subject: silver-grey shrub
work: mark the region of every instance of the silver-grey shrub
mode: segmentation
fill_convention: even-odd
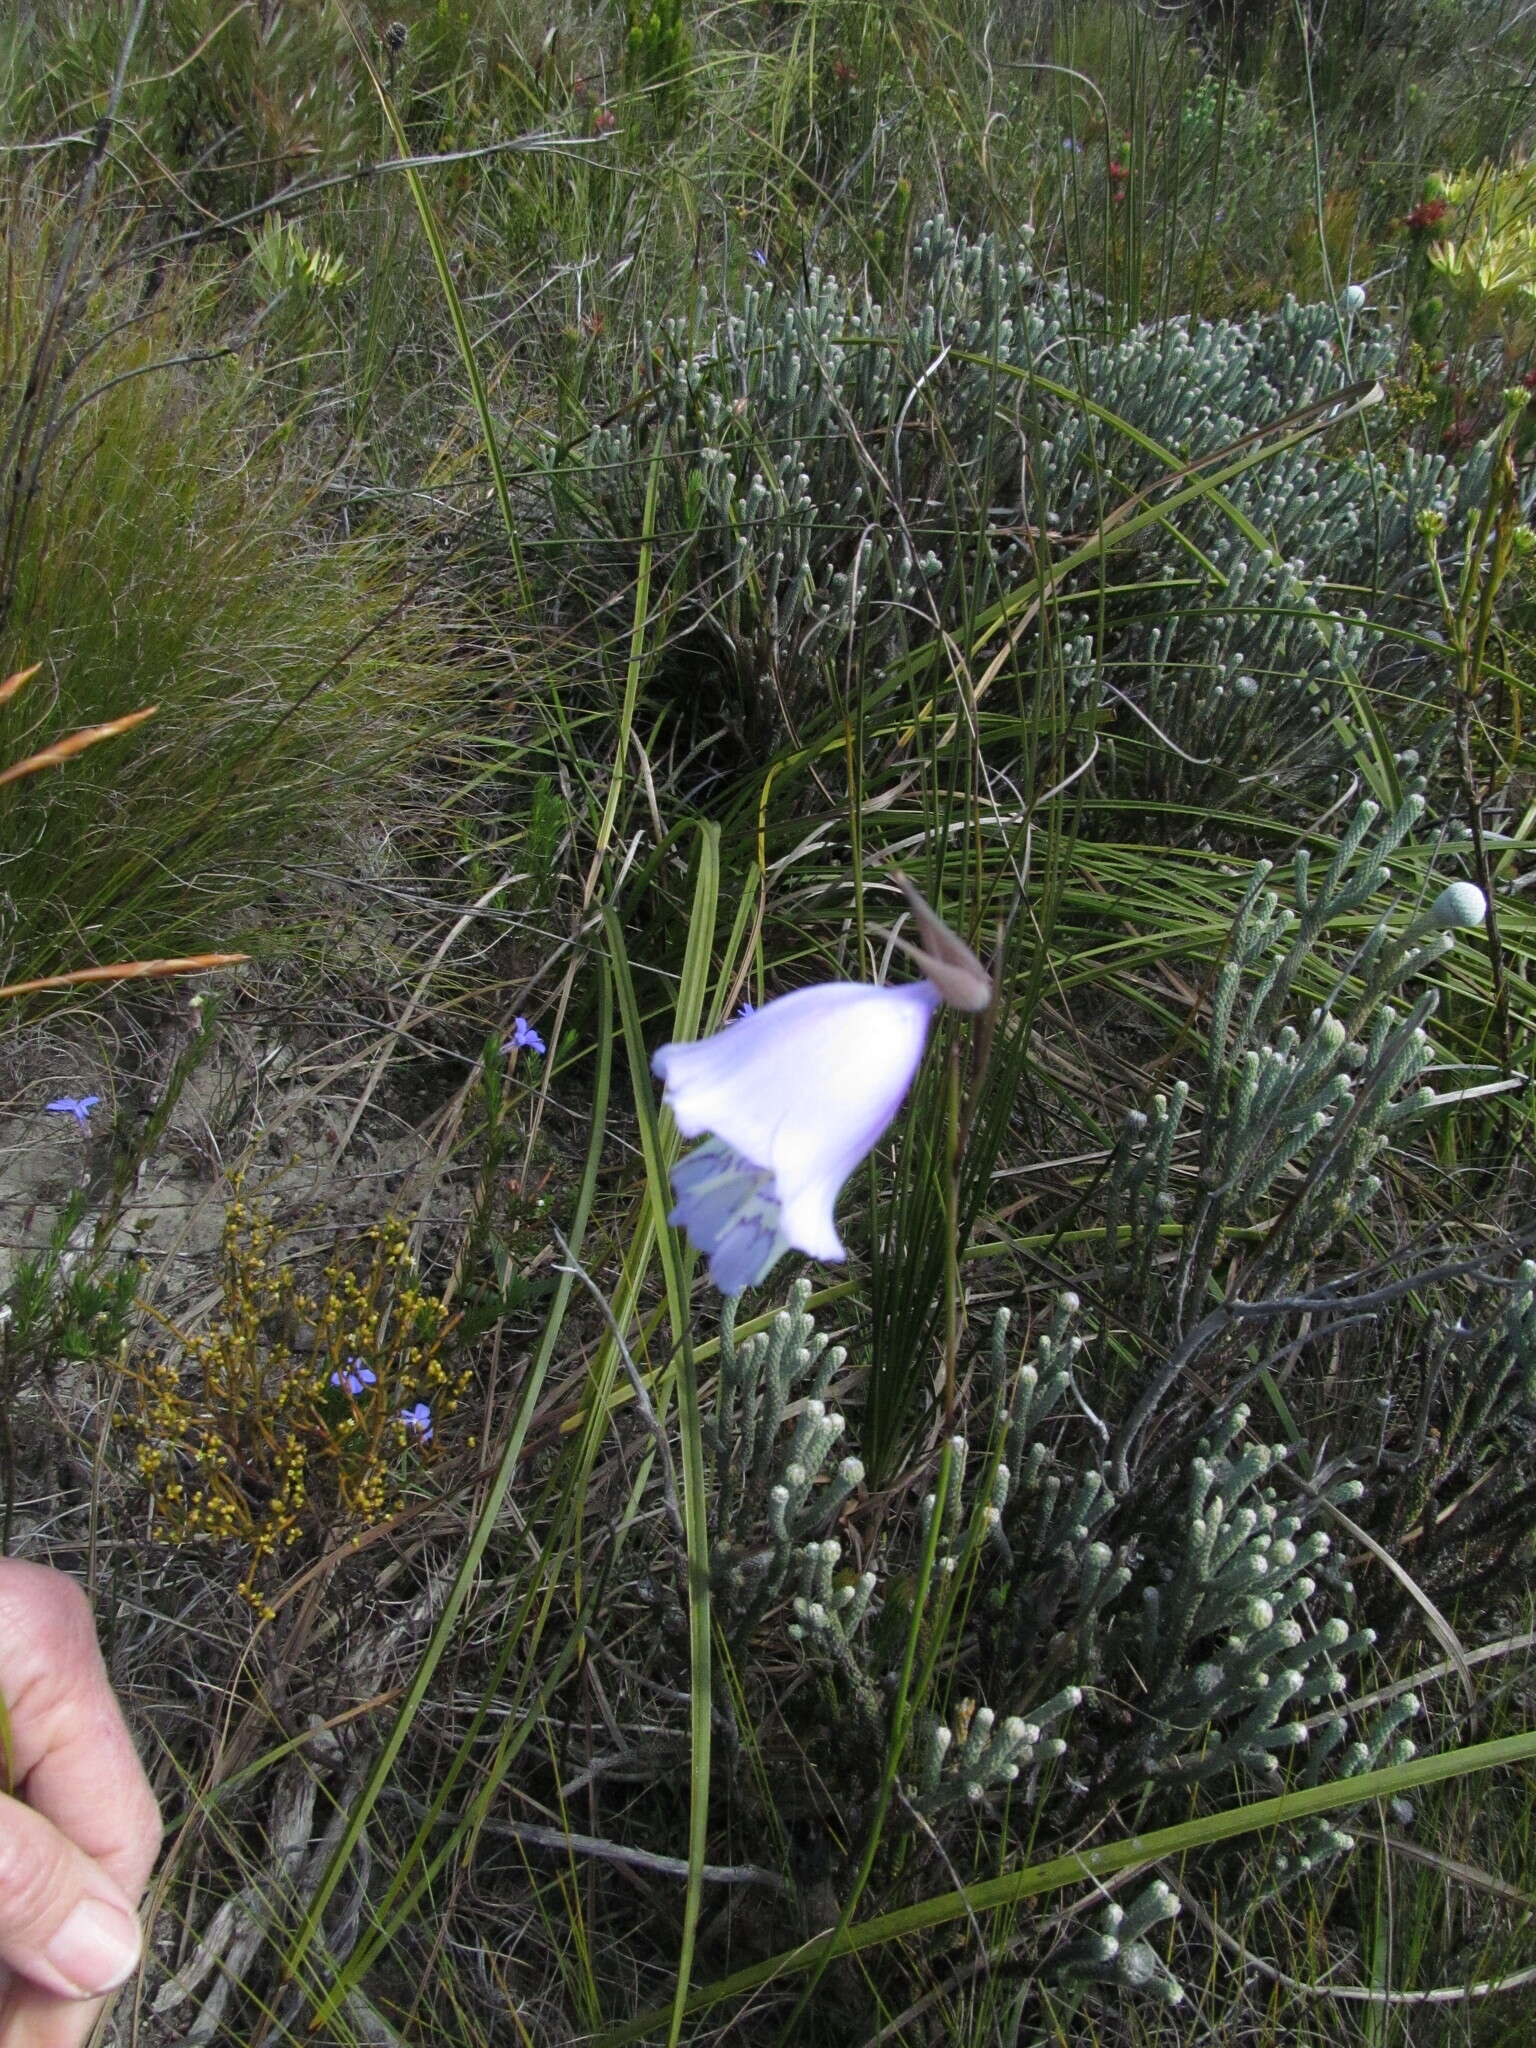
[[[644,535],[653,544],[666,641],[660,664],[704,721],[730,723],[756,749],[838,714],[850,683],[869,702],[910,685],[913,663],[1040,578],[1048,630],[1025,633],[1011,659],[1023,681],[1055,664],[1079,704],[1112,695],[1129,709],[1105,758],[1112,773],[1139,788],[1215,800],[1259,766],[1295,779],[1345,765],[1350,744],[1335,722],[1398,597],[1425,581],[1416,518],[1428,509],[1456,524],[1488,483],[1475,458],[1462,467],[1324,432],[1285,445],[1287,421],[1316,422],[1390,370],[1394,352],[1357,309],[1295,304],[1246,320],[1140,326],[1114,339],[1086,335],[1065,294],[1040,280],[1030,260],[933,220],[915,236],[903,299],[893,306],[819,271],[793,286],[763,280],[646,336],[621,414],[547,453],[545,480],[561,578],[617,622],[624,620]],[[1121,540],[1126,514],[1177,495],[1198,466],[1223,482]],[[1058,566],[1102,529],[1106,547],[1062,581]],[[1241,467],[1247,436],[1267,435],[1263,457]],[[1397,687],[1427,692],[1416,670]]]
[[[1016,1360],[1007,1310],[998,1312],[966,1434],[951,1441],[947,1500],[925,1499],[916,1527],[899,1521],[854,1556],[835,1528],[862,1470],[844,1451],[847,1423],[822,1398],[848,1360],[814,1328],[803,1281],[768,1329],[735,1346],[726,1317],[718,1398],[705,1419],[717,1519],[713,1571],[718,1614],[740,1671],[778,1641],[825,1676],[813,1698],[827,1726],[803,1735],[826,1760],[859,1744],[867,1793],[889,1761],[905,1806],[932,1832],[965,1815],[988,1836],[1070,1841],[1125,1802],[1145,1827],[1187,1811],[1188,1787],[1275,1786],[1300,1757],[1299,1779],[1349,1775],[1414,1753],[1402,1727],[1415,1702],[1357,1716],[1349,1705],[1372,1634],[1353,1617],[1354,1588],[1335,1566],[1319,1506],[1272,1483],[1288,1452],[1251,1435],[1249,1409],[1239,1404],[1183,1463],[1178,1494],[1156,1509],[1142,1487],[1118,1492],[1101,1442],[1081,1428],[1079,1379],[1094,1380],[1076,1296],[1061,1294],[1026,1360]],[[1068,1993],[1094,1984],[1177,2002],[1179,1985],[1142,1937],[1170,1908],[1150,1914],[1150,1897],[1125,1927],[1107,1926],[1041,1961],[1046,1978]],[[954,1649],[933,1697],[920,1703],[904,1753],[890,1757],[897,1672],[918,1556],[929,1556],[929,1627]],[[1351,1844],[1333,1823],[1299,1830],[1275,1870],[1294,1877]],[[1358,1481],[1325,1487],[1321,1501],[1355,1501]]]
[[[862,1361],[816,1329],[804,1280],[764,1328],[739,1339],[725,1314],[718,1381],[706,1408],[716,1619],[766,1741],[792,1736],[856,1809],[893,1773],[893,1830],[942,1841],[951,1867],[1059,1852],[1106,1826],[1154,1827],[1210,1802],[1351,1777],[1412,1756],[1416,1695],[1356,1706],[1375,1686],[1373,1617],[1350,1562],[1361,1521],[1419,1536],[1415,1562],[1433,1551],[1433,1489],[1470,1469],[1507,1473],[1499,1530],[1515,1543],[1536,1440],[1536,1267],[1446,1247],[1432,1271],[1353,1270],[1378,1221],[1393,1144],[1429,1128],[1455,1090],[1454,1063],[1433,1038],[1439,971],[1481,901],[1462,883],[1418,909],[1394,895],[1389,861],[1411,857],[1426,805],[1417,789],[1392,814],[1361,804],[1324,863],[1299,851],[1286,878],[1263,862],[1252,872],[1212,985],[1206,1062],[1129,1113],[1088,1210],[1075,1217],[1080,1283],[997,1309],[950,1438],[911,1513],[872,1512],[857,1448]],[[1120,1992],[1176,2002],[1166,1899],[1146,1893],[1033,1959],[1040,1980],[1069,2002]],[[1420,1403],[1420,1437],[1445,1446],[1415,1485],[1382,1461],[1378,1412],[1368,1400],[1320,1405],[1291,1376],[1317,1345],[1416,1350],[1426,1315],[1440,1333],[1403,1389]],[[1347,1810],[1295,1829],[1267,1852],[1263,1887],[1290,1887],[1351,1847]],[[1211,1875],[1253,1903],[1254,1869],[1234,1851]],[[912,1628],[933,1653],[913,1697],[904,1678]]]

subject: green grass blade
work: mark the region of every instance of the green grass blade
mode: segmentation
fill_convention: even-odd
[[[361,37],[352,29],[359,55],[371,80],[401,159],[401,165],[429,248],[445,308],[451,324],[479,426],[499,512],[508,541],[520,599],[525,611],[532,611],[532,595],[525,568],[518,524],[513,508],[488,397],[463,304],[425,185],[411,159],[412,153],[389,92],[373,65]]]
[[[673,1328],[681,1446],[681,1503],[687,1552],[690,1680],[690,1788],[687,1883],[674,1998],[668,2026],[668,2048],[675,2048],[685,2016],[703,1895],[703,1869],[707,1859],[711,1750],[712,1656],[708,1505],[696,1363],[692,1355],[686,1267],[678,1242],[667,1224],[667,1162],[655,1108],[648,1058],[621,928],[611,909],[604,916],[636,1101],[640,1108],[641,1141],[647,1167],[647,1201],[662,1257]],[[706,824],[700,828],[699,863],[677,1010],[677,1027],[685,1036],[698,1028],[711,962],[719,888],[719,829]]]
[[[318,1940],[324,1912],[347,1867],[431,1685],[479,1573],[481,1561],[518,1468],[527,1435],[562,1331],[575,1283],[575,1274],[567,1269],[561,1275],[496,1473],[469,1534],[454,1582],[390,1731],[284,1959],[284,1975],[297,1976]],[[601,982],[599,1032],[588,1152],[569,1233],[574,1263],[588,1226],[606,1129],[613,1046],[611,983],[605,973]],[[317,2027],[325,2021],[323,2012],[315,2017]]]
[[[835,1928],[705,1987],[690,2001],[689,2012],[702,2011],[780,1978],[929,1929],[1014,1906],[1055,1891],[1310,1817],[1400,1795],[1445,1780],[1536,1760],[1536,1730],[1417,1759],[1411,1762],[1245,1804],[1159,1830],[1065,1855],[882,1914],[845,1930]],[[601,2037],[599,2048],[623,2048],[655,2029],[663,2015],[653,2012]]]
[[[629,775],[629,757],[641,682],[644,674],[653,567],[656,517],[659,498],[663,444],[658,440],[648,471],[641,532],[630,640],[626,663],[625,685],[614,737],[610,785],[597,832],[591,874],[594,879],[611,843],[621,794]]]

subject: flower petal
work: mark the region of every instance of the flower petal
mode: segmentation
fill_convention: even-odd
[[[526,1049],[538,1055],[545,1055],[547,1048],[544,1039],[529,1023],[526,1017],[519,1015],[514,1018],[513,1034],[503,1042],[501,1049],[504,1055],[513,1053],[520,1049]]]
[[[651,1060],[681,1133],[692,1138],[710,1130],[754,1165],[775,1166],[776,1144],[796,1151],[800,1138],[830,1115],[836,1127],[876,1125],[863,1149],[867,1151],[894,1115],[910,1084],[939,994],[929,983],[917,982],[892,989],[857,983],[824,983],[778,999],[702,1041],[662,1046]]]
[[[776,1218],[771,1210],[749,1210],[738,1215],[718,1244],[711,1258],[709,1271],[712,1282],[722,1294],[729,1296],[742,1293],[749,1287],[758,1285],[789,1248],[788,1241],[776,1226]]]
[[[846,1256],[832,1217],[836,1198],[849,1173],[870,1151],[901,1107],[922,1054],[939,991],[926,980],[893,988],[851,983],[822,984],[775,1000],[702,1042],[663,1046],[652,1059],[678,1126],[686,1137],[708,1132],[746,1165],[771,1174],[779,1211],[775,1234],[814,1257],[836,1261]],[[723,1247],[727,1214],[745,1198],[745,1191],[710,1190],[711,1179],[722,1170],[721,1154],[705,1146],[685,1161],[677,1217],[705,1250],[695,1220]],[[747,1257],[734,1235],[725,1261],[733,1272]]]
[[[710,1278],[723,1294],[737,1294],[760,1281],[790,1246],[781,1229],[779,1204],[770,1173],[741,1159],[717,1138],[709,1138],[675,1165],[671,1175],[676,1203],[667,1220],[685,1230],[696,1247],[710,1256]]]
[[[89,1120],[89,1110],[101,1100],[100,1096],[91,1096],[84,1098],[75,1098],[65,1097],[56,1099],[46,1104],[46,1109],[51,1112],[71,1115],[80,1125],[86,1125]]]

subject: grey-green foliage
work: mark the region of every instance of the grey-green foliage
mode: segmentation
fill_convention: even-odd
[[[819,271],[793,286],[761,281],[647,337],[624,415],[549,455],[547,473],[562,568],[600,604],[618,599],[633,577],[649,488],[674,646],[691,648],[704,667],[706,711],[769,738],[834,704],[850,649],[867,694],[903,652],[956,629],[1066,555],[1113,512],[1187,480],[1179,471],[1387,372],[1393,353],[1354,310],[1294,304],[1250,321],[1140,328],[1112,340],[1086,338],[1065,294],[1041,283],[1030,261],[931,221],[914,238],[903,302],[892,306]],[[1141,781],[1211,793],[1258,764],[1340,765],[1340,743],[1330,722],[1373,639],[1357,593],[1422,577],[1414,517],[1430,507],[1457,521],[1487,480],[1434,459],[1340,451],[1315,436],[1272,455],[1118,547],[1061,594],[1068,611],[1047,639],[1069,694],[1086,697],[1106,681],[1140,713],[1116,743]],[[1034,675],[1048,642],[1025,640],[1015,658]]]
[[[1178,1917],[1181,1902],[1166,1882],[1157,1878],[1126,1907],[1110,1900],[1096,1917],[1096,1925],[1061,1948],[1051,1958],[1051,1973],[1069,1994],[1095,1986],[1153,1996],[1171,2006],[1182,2003],[1185,1992],[1146,1937],[1157,1926]]]
[[[1114,1433],[1110,1469],[1120,1492],[1132,1488],[1152,1420],[1172,1410],[1194,1428],[1186,1382],[1218,1380],[1228,1401],[1323,1337],[1322,1317],[1337,1336],[1372,1321],[1372,1305],[1315,1278],[1323,1261],[1378,1201],[1383,1155],[1455,1095],[1425,1082],[1425,1070],[1455,1067],[1431,1038],[1438,994],[1422,983],[1452,949],[1463,900],[1481,908],[1479,893],[1456,884],[1417,916],[1387,898],[1389,866],[1423,815],[1422,793],[1413,790],[1391,817],[1362,802],[1319,875],[1304,845],[1295,855],[1287,904],[1262,861],[1245,889],[1212,993],[1202,1096],[1183,1080],[1126,1114],[1104,1184],[1105,1296],[1151,1347],[1153,1358]],[[1469,1381],[1449,1340],[1442,1372],[1425,1373],[1419,1439],[1430,1439],[1430,1408],[1443,1409],[1455,1458],[1472,1458],[1525,1409],[1527,1368],[1518,1363],[1520,1316],[1479,1312],[1481,1377]],[[1435,1469],[1432,1457],[1399,1497],[1423,1503]],[[1445,1397],[1456,1381],[1467,1387],[1461,1409]]]
[[[1013,1638],[1023,1666],[1059,1640],[1057,1613],[1070,1606],[1074,1665],[1067,1680],[1001,1724],[986,1706],[956,1734],[940,1721],[927,1726],[917,1782],[942,1803],[953,1790],[971,1800],[1017,1776],[1017,1764],[1060,1755],[1065,1744],[1042,1731],[1081,1704],[1081,1682],[1121,1663],[1138,1671],[1148,1725],[1134,1752],[1137,1778],[1201,1778],[1236,1765],[1264,1777],[1296,1735],[1284,1729],[1292,1705],[1310,1706],[1344,1689],[1339,1665],[1368,1639],[1333,1621],[1308,1632],[1294,1618],[1319,1591],[1313,1569],[1330,1551],[1325,1532],[1304,1532],[1305,1506],[1285,1506],[1267,1481],[1287,1452],[1261,1443],[1233,1452],[1250,1412],[1239,1405],[1187,1463],[1181,1508],[1153,1554],[1144,1538],[1121,1533],[1122,1498],[1101,1455],[1069,1468],[1052,1445],[1064,1412],[1087,1408],[1077,1385],[1079,1299],[1064,1292],[1030,1359],[1012,1371],[1007,1360],[1008,1311],[997,1314],[990,1351],[993,1402],[985,1417],[994,1449],[978,1454],[965,1436],[952,1442],[952,1479],[933,1549],[938,1579],[952,1579],[986,1561],[997,1639]],[[847,1354],[828,1345],[806,1310],[809,1283],[800,1282],[770,1328],[736,1346],[725,1323],[719,1398],[704,1420],[716,1518],[715,1583],[723,1617],[741,1639],[779,1602],[789,1638],[851,1670],[878,1599],[879,1573],[846,1570],[842,1542],[828,1531],[864,1473],[857,1457],[841,1455],[847,1424],[822,1398]],[[1342,1503],[1359,1497],[1358,1482],[1343,1482],[1325,1496]],[[924,1499],[918,1533],[927,1538],[937,1502]],[[1007,1611],[1025,1588],[1029,1621]]]
[[[1122,1494],[1160,1483],[1153,1437],[1184,1439],[1212,1424],[1211,1388],[1221,1389],[1222,1412],[1251,1388],[1281,1380],[1318,1345],[1358,1346],[1383,1403],[1369,1420],[1363,1396],[1349,1405],[1350,1371],[1338,1376],[1347,1407],[1331,1417],[1334,1450],[1392,1478],[1368,1489],[1371,1511],[1389,1541],[1413,1540],[1416,1571],[1453,1595],[1522,1569],[1528,1556],[1536,1425],[1536,1271],[1470,1247],[1421,1262],[1434,1271],[1407,1279],[1381,1255],[1373,1223],[1388,1159],[1459,1099],[1455,1061],[1435,1043],[1436,969],[1486,909],[1480,891],[1465,881],[1450,883],[1420,911],[1390,898],[1390,860],[1401,853],[1417,866],[1413,837],[1425,811],[1416,789],[1391,816],[1361,804],[1318,874],[1304,845],[1294,858],[1288,904],[1261,862],[1244,892],[1214,984],[1203,1077],[1154,1092],[1125,1118],[1102,1185],[1105,1254],[1098,1281],[1105,1310],[1141,1335],[1128,1400],[1113,1426],[1108,1472]],[[1486,1068],[1462,1071],[1474,1087],[1491,1076]]]
[[[1011,1808],[1034,1808],[1033,1838],[1072,1836],[1125,1798],[1145,1817],[1159,1792],[1210,1783],[1228,1793],[1235,1780],[1270,1786],[1297,1755],[1301,1780],[1363,1771],[1384,1754],[1412,1754],[1400,1728],[1413,1703],[1360,1726],[1347,1704],[1359,1657],[1373,1638],[1351,1618],[1353,1588],[1331,1566],[1329,1534],[1313,1522],[1329,1503],[1355,1500],[1359,1483],[1284,1494],[1274,1481],[1288,1453],[1249,1434],[1250,1412],[1239,1404],[1183,1463],[1180,1485],[1122,1495],[1079,1378],[1095,1379],[1077,1297],[1063,1292],[1025,1362],[1013,1362],[1008,1311],[998,1312],[969,1432],[951,1441],[944,1506],[928,1495],[915,1529],[862,1543],[858,1568],[835,1524],[861,1469],[843,1452],[847,1423],[824,1405],[831,1379],[847,1361],[813,1328],[803,1283],[769,1330],[735,1346],[727,1313],[719,1396],[705,1420],[717,1501],[716,1591],[740,1659],[753,1632],[766,1627],[820,1671],[864,1738],[866,1766],[878,1771],[891,1736],[892,1618],[900,1635],[916,1557],[933,1557],[927,1595],[934,1632],[958,1647],[932,1698],[921,1702],[897,1769],[907,1808],[933,1829],[958,1810],[1005,1829]],[[1093,1983],[1175,1999],[1178,1986],[1143,1938],[1168,1909],[1150,1896],[1053,1960],[1047,1973],[1069,1993]],[[1299,1830],[1285,1869],[1293,1876],[1349,1845],[1335,1825]]]
[[[922,1804],[931,1815],[964,1801],[976,1806],[992,1791],[1012,1786],[1022,1771],[1039,1761],[1054,1762],[1066,1752],[1066,1739],[1043,1731],[1083,1702],[1080,1687],[1062,1688],[1052,1699],[1032,1709],[1028,1718],[1014,1713],[999,1721],[992,1708],[966,1703],[957,1726],[940,1718],[927,1717],[917,1761],[916,1786]]]
[[[1007,1307],[998,1311],[937,1482],[914,1517],[864,1518],[857,1436],[836,1399],[860,1374],[814,1327],[804,1282],[767,1328],[738,1343],[727,1328],[705,1437],[714,1475],[716,1609],[742,1669],[764,1635],[815,1678],[807,1689],[859,1770],[895,1770],[902,1810],[936,1832],[967,1815],[982,1841],[1018,1828],[1038,1849],[1134,1811],[1138,1827],[1187,1811],[1189,1799],[1342,1779],[1412,1755],[1413,1696],[1361,1713],[1350,1706],[1375,1639],[1334,1545],[1339,1517],[1380,1517],[1372,1411],[1331,1412],[1326,1458],[1277,1395],[1287,1360],[1319,1336],[1369,1327],[1373,1345],[1389,1340],[1382,1314],[1422,1293],[1439,1334],[1424,1347],[1418,1453],[1445,1434],[1444,1484],[1474,1455],[1514,1542],[1526,1462],[1485,1460],[1487,1444],[1536,1437],[1536,1261],[1505,1282],[1451,1262],[1447,1278],[1370,1290],[1317,1277],[1330,1250],[1362,1224],[1379,1192],[1385,1147],[1444,1102],[1423,1077],[1453,1064],[1432,1043],[1435,969],[1486,907],[1470,882],[1451,882],[1421,910],[1391,897],[1391,861],[1415,867],[1424,796],[1414,789],[1393,814],[1362,803],[1322,863],[1300,849],[1284,892],[1262,862],[1246,883],[1210,991],[1210,1039],[1204,1066],[1130,1115],[1100,1187],[1103,1253],[1045,1306],[1020,1360]],[[1172,1999],[1177,1985],[1132,1912],[1130,1933],[1109,1918],[1040,1967],[1068,1998],[1120,1988]],[[1268,1885],[1290,1883],[1350,1847],[1345,1815],[1295,1828],[1269,1859]],[[893,1757],[893,1702],[917,1602],[923,1643],[941,1645]],[[1412,1494],[1419,1515],[1441,1479],[1435,1458],[1417,1456]],[[1416,1559],[1434,1556],[1435,1531],[1425,1526]]]
[[[1076,1384],[1083,1341],[1066,1333],[1077,1299],[1060,1296],[1052,1328],[1000,1398],[1006,1418],[1004,1453],[989,1482],[986,1540],[1000,1561],[987,1595],[995,1641],[1018,1668],[1050,1673],[1068,1667],[1077,1684],[1106,1685],[1136,1701],[1136,1733],[1106,1747],[1094,1781],[1083,1742],[1075,1760],[1087,1791],[1136,1791],[1158,1781],[1274,1776],[1278,1757],[1301,1742],[1305,1711],[1346,1692],[1346,1665],[1371,1639],[1326,1608],[1330,1597],[1349,1600],[1349,1588],[1321,1589],[1320,1573],[1332,1549],[1326,1530],[1308,1527],[1309,1502],[1283,1497],[1272,1482],[1286,1449],[1245,1438],[1251,1414],[1239,1404],[1189,1458],[1177,1496],[1165,1464],[1157,1488],[1123,1489],[1101,1449],[1069,1459],[1062,1448],[1075,1440],[1102,1446],[1102,1436],[1063,1428],[1071,1410],[1085,1405]],[[1359,1482],[1345,1480],[1322,1497],[1341,1504],[1359,1497]],[[993,1366],[998,1369],[1005,1323],[994,1332]]]
[[[832,1461],[846,1425],[827,1399],[831,1380],[847,1359],[844,1349],[830,1346],[805,1310],[811,1285],[801,1280],[770,1327],[736,1343],[728,1317],[723,1325],[718,1400],[705,1419],[705,1446],[712,1465],[713,1578],[722,1613],[744,1634],[781,1594],[799,1562],[805,1582],[801,1597],[810,1602],[820,1581],[813,1559],[819,1548],[805,1539],[823,1529],[865,1473],[857,1457]],[[824,1601],[842,1610],[848,1603],[827,1593]],[[782,1426],[792,1406],[791,1427],[786,1436]]]
[[[1190,1463],[1177,1552],[1158,1581],[1142,1587],[1136,1665],[1146,1686],[1143,1767],[1148,1773],[1199,1781],[1239,1771],[1262,1779],[1277,1773],[1279,1756],[1307,1738],[1302,1712],[1346,1693],[1345,1663],[1374,1639],[1334,1614],[1318,1620],[1312,1606],[1320,1592],[1316,1571],[1328,1558],[1332,1543],[1325,1530],[1304,1528],[1304,1510],[1286,1505],[1267,1482],[1286,1457],[1284,1449],[1257,1442],[1235,1448],[1251,1417],[1240,1405],[1214,1439],[1204,1442]],[[1324,1496],[1340,1504],[1360,1498],[1361,1483],[1348,1480]]]
[[[1407,987],[1449,953],[1456,941],[1437,910],[1407,918],[1398,905],[1383,906],[1362,937],[1341,949],[1333,932],[1380,900],[1391,874],[1386,861],[1404,845],[1424,812],[1424,797],[1415,789],[1389,818],[1370,800],[1360,805],[1319,878],[1303,845],[1293,860],[1291,906],[1269,884],[1271,865],[1259,863],[1243,896],[1213,990],[1203,1100],[1194,1121],[1190,1086],[1183,1081],[1126,1114],[1103,1190],[1107,1277],[1125,1312],[1158,1333],[1166,1354],[1117,1434],[1113,1468],[1124,1489],[1142,1430],[1189,1367],[1223,1349],[1261,1360],[1273,1321],[1263,1304],[1305,1285],[1318,1259],[1379,1194],[1381,1155],[1410,1121],[1431,1115],[1441,1098],[1420,1077],[1437,1059],[1428,1028],[1437,1007],[1435,989]],[[1233,1304],[1215,1277],[1238,1232],[1254,1233]],[[1163,1257],[1167,1226],[1178,1227],[1178,1258]],[[1324,998],[1310,1003],[1298,992],[1309,980]]]

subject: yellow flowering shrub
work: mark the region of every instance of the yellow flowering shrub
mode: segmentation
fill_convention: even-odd
[[[153,1533],[171,1543],[206,1542],[241,1549],[246,1563],[239,1591],[265,1618],[273,1618],[272,1589],[279,1561],[302,1542],[316,1553],[359,1535],[406,1507],[460,1408],[472,1375],[444,1355],[458,1320],[420,1282],[403,1225],[390,1218],[365,1234],[351,1256],[334,1255],[311,1286],[285,1260],[272,1222],[237,1199],[226,1213],[219,1302],[208,1328],[189,1332],[165,1320],[168,1348],[143,1360],[132,1374],[128,1425],[137,1473],[150,1494]]]

